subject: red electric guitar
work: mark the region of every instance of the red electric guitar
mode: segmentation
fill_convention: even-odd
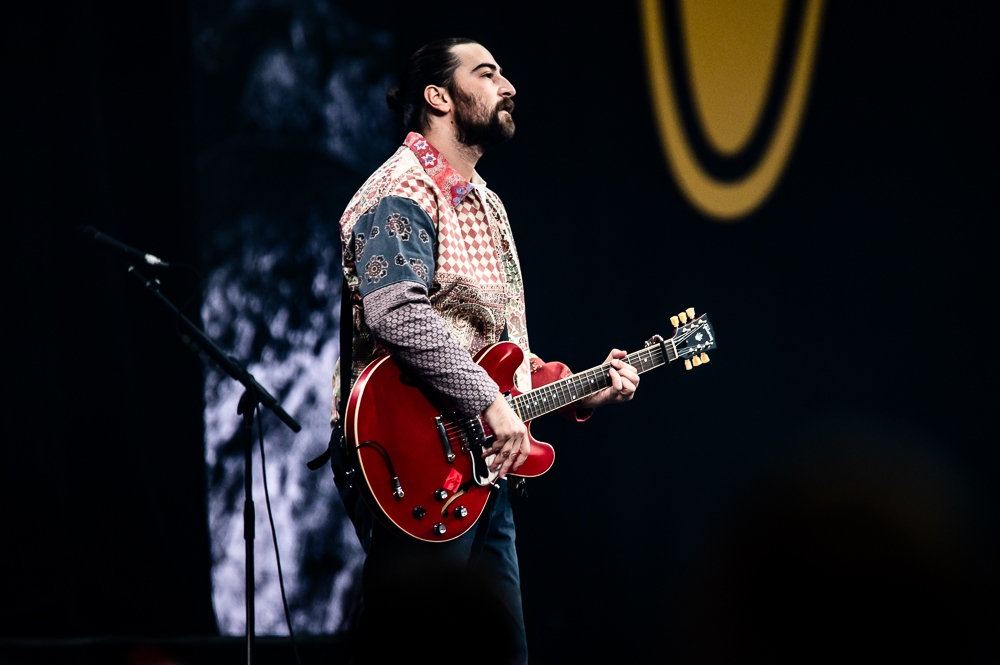
[[[351,393],[345,416],[346,445],[364,481],[359,483],[373,511],[385,522],[422,541],[445,542],[463,535],[481,516],[498,475],[489,469],[495,455],[484,458],[480,454],[491,447],[494,437],[481,417],[459,418],[447,414],[387,355],[372,362],[361,374]],[[512,379],[523,358],[523,351],[513,342],[502,342],[482,349],[474,358],[497,383],[516,413],[527,423],[537,417],[584,398],[610,385],[609,363],[519,394]],[[641,373],[682,358],[688,370],[709,361],[706,351],[715,348],[715,334],[705,314],[697,317],[692,308],[670,319],[676,330],[669,340],[656,336],[642,349],[622,359]],[[529,428],[530,454],[514,476],[535,477],[549,471],[555,459],[553,446],[532,439]]]

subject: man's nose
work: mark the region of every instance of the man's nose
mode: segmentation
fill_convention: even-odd
[[[501,76],[502,80],[499,92],[503,97],[512,97],[516,94],[516,90],[513,85],[509,80]]]

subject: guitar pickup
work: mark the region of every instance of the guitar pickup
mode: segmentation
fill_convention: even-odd
[[[453,451],[450,440],[444,425],[444,422],[441,416],[436,416],[434,420],[445,457],[448,463],[453,463],[456,457],[455,453]]]

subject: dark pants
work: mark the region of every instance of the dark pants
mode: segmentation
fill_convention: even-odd
[[[403,655],[436,657],[450,660],[460,654],[491,663],[527,663],[527,651],[519,582],[519,571],[515,545],[515,530],[506,481],[500,481],[477,524],[461,537],[446,543],[427,543],[402,534],[365,515],[367,507],[359,504],[354,518],[367,553],[363,574],[364,611],[358,636],[358,657],[360,662],[378,662]]]

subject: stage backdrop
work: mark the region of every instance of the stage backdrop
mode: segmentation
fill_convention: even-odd
[[[908,538],[945,548],[956,562],[968,553],[947,536],[964,518],[962,492],[975,485],[975,424],[952,419],[974,396],[935,411],[918,405],[955,399],[940,388],[962,377],[957,358],[933,362],[927,321],[935,295],[950,295],[949,313],[968,313],[945,283],[962,281],[959,266],[935,267],[935,252],[947,251],[957,234],[936,234],[943,223],[963,225],[962,202],[940,194],[980,171],[947,155],[966,153],[935,115],[963,105],[917,95],[927,47],[878,27],[891,19],[821,2],[643,2],[593,13],[502,12],[468,22],[445,13],[377,12],[346,4],[252,2],[196,8],[192,23],[197,85],[199,206],[207,281],[201,313],[208,332],[234,351],[306,426],[296,437],[267,417],[268,472],[294,621],[303,631],[339,631],[357,590],[361,554],[326,471],[310,474],[303,463],[324,448],[332,366],[337,353],[339,258],[336,222],[350,195],[403,137],[382,98],[408,53],[432,38],[455,33],[477,38],[490,48],[516,87],[518,136],[484,158],[478,169],[506,202],[521,249],[534,351],[581,369],[597,363],[612,345],[633,350],[654,333],[670,334],[669,316],[688,306],[711,313],[721,342],[712,364],[689,374],[674,367],[645,376],[636,403],[599,414],[585,426],[540,422],[536,430],[558,443],[559,461],[551,476],[534,482],[538,498],[518,504],[527,614],[535,639],[549,630],[567,640],[569,625],[586,625],[609,650],[620,630],[651,635],[660,621],[711,635],[719,603],[756,603],[762,590],[718,591],[742,548],[760,580],[798,563],[797,547],[836,559],[855,547],[885,547],[897,553],[812,581],[840,600],[910,548]],[[214,606],[222,633],[243,632],[241,496],[242,460],[235,439],[237,386],[209,370],[205,390]],[[259,632],[284,632],[270,541],[257,539]],[[809,591],[778,583],[792,606]],[[689,613],[681,608],[705,594],[724,594]],[[780,513],[781,496],[794,496],[798,512]],[[873,546],[884,526],[897,540]],[[258,511],[258,534],[267,534],[266,518]],[[939,575],[959,574],[938,560]],[[944,503],[956,512],[930,517]],[[819,532],[793,538],[795,528]]]

